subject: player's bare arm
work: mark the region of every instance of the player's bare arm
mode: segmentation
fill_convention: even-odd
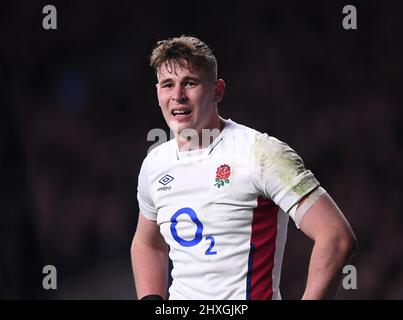
[[[300,223],[301,230],[314,241],[309,268],[306,288],[304,293],[302,299],[330,299],[334,297],[337,291],[339,285],[342,267],[351,259],[356,247],[356,240],[353,232],[349,224],[341,211],[329,195],[325,192],[306,212]]]
[[[160,230],[156,222],[147,219],[140,213],[136,232],[131,247],[131,256],[137,294],[138,299],[150,295],[158,295],[166,299],[168,268],[168,248],[160,232]]]

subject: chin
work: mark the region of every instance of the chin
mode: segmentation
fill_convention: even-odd
[[[180,132],[186,129],[194,129],[192,123],[189,121],[178,121],[174,119],[172,121],[172,118],[168,124],[169,128],[174,132]]]

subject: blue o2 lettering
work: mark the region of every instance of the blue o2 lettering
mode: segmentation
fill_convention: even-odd
[[[181,245],[187,247],[189,247],[197,245],[202,239],[203,226],[193,209],[186,207],[177,211],[171,218],[171,222],[172,222],[170,227],[171,233],[174,239]],[[177,222],[177,218],[183,214],[187,214],[196,225],[197,227],[196,231],[195,236],[192,240],[186,240],[180,237],[179,236],[176,229]]]
[[[213,236],[208,236],[207,235],[206,240],[210,240],[211,241],[210,244],[209,248],[206,250],[205,255],[213,255],[217,254],[217,251],[212,251],[213,248],[215,244],[215,240]]]
[[[171,223],[170,230],[173,237],[179,244],[185,247],[191,247],[197,245],[202,239],[203,225],[197,216],[196,212],[192,209],[188,207],[180,209],[171,217]],[[188,215],[191,219],[196,225],[196,231],[193,240],[185,240],[179,236],[176,227],[178,223],[177,219],[179,216],[184,214]],[[215,244],[215,240],[213,236],[208,236],[204,239],[211,242],[204,255],[213,255],[217,254],[217,251],[213,250]]]

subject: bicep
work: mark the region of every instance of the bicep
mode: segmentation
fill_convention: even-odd
[[[140,212],[136,230],[134,238],[133,243],[139,242],[148,246],[154,247],[158,249],[166,249],[166,244],[160,232],[160,228],[156,222],[148,219]]]
[[[351,238],[353,234],[350,226],[348,222],[341,211],[331,197],[326,193],[317,199],[315,203],[311,206],[303,216],[300,223],[300,229],[309,237],[315,241],[321,237],[329,237],[338,238],[347,236]]]

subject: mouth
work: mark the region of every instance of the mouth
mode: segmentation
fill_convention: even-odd
[[[192,112],[190,108],[174,108],[171,112],[171,113],[174,117],[179,119],[189,117]]]

